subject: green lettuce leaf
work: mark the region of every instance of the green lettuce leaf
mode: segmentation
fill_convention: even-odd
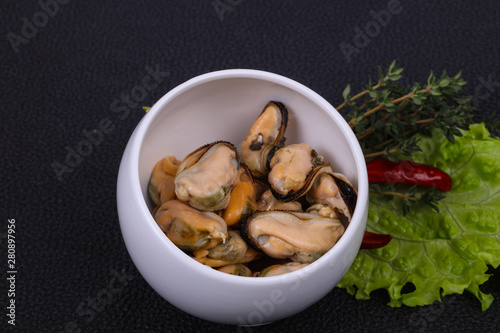
[[[478,287],[490,277],[486,273],[489,264],[495,268],[500,264],[500,139],[491,137],[483,124],[473,124],[461,137],[457,137],[454,144],[450,143],[438,129],[434,130],[431,137],[419,136],[422,152],[414,154],[412,160],[438,167],[451,175],[453,182],[453,188],[439,203],[439,213],[426,206],[414,206],[406,216],[402,215],[398,200],[387,201],[379,195],[370,195],[370,204],[367,229],[374,232],[391,234],[394,239],[386,246],[376,250],[361,250],[350,269],[338,285],[346,289],[358,299],[368,299],[373,290],[386,288],[390,297],[390,306],[400,307],[403,303],[408,306],[426,305],[441,300],[441,296],[456,293],[461,294],[466,290],[477,296],[484,311],[492,304],[493,297],[482,292]],[[414,291],[401,294],[402,287],[411,282],[415,287]]]

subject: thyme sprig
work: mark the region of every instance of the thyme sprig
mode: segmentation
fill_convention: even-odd
[[[473,121],[473,115],[476,110],[471,105],[472,97],[461,96],[462,88],[466,83],[462,78],[460,72],[453,76],[449,76],[445,71],[439,78],[431,72],[425,84],[416,83],[410,87],[406,87],[398,82],[402,77],[403,68],[398,68],[394,60],[384,73],[379,66],[378,71],[378,81],[375,83],[370,80],[365,90],[353,95],[351,86],[347,85],[342,94],[343,102],[338,106],[337,110],[345,109],[346,119],[357,137],[367,161],[376,157],[385,157],[396,162],[401,157],[409,158],[414,152],[420,151],[415,134],[430,135],[432,128],[440,128],[448,140],[453,143],[456,136],[462,136],[460,129],[467,129]],[[402,203],[402,211],[405,215],[415,203],[426,204],[439,212],[437,204],[444,196],[441,192],[431,188],[424,191],[414,186],[409,187],[395,186],[391,184],[370,184],[371,192],[381,194],[387,199],[400,198]]]
[[[413,138],[418,133],[429,135],[432,128],[440,128],[449,141],[454,142],[454,137],[462,135],[459,129],[466,129],[472,122],[473,114],[475,110],[471,105],[471,98],[458,95],[466,83],[461,77],[461,72],[452,77],[448,76],[445,71],[439,79],[431,72],[425,85],[416,82],[412,87],[405,87],[398,83],[402,76],[403,69],[396,67],[395,60],[384,74],[379,66],[378,73],[378,80],[375,85],[370,81],[365,90],[355,95],[351,96],[351,86],[347,85],[343,92],[343,103],[338,106],[337,110],[348,108],[346,119],[356,135],[367,159],[380,156],[395,160],[401,155],[409,157],[414,152],[419,150],[418,141]]]
[[[434,187],[424,190],[419,189],[416,184],[408,188],[404,186],[390,183],[381,184],[375,183],[377,184],[370,184],[370,193],[382,195],[385,199],[389,201],[399,197],[401,203],[400,208],[402,214],[404,217],[415,204],[420,204],[420,206],[427,205],[429,206],[437,212],[439,212],[438,201],[445,197],[442,192],[435,189]]]
[[[483,121],[486,127],[492,136],[496,137],[500,137],[500,122],[497,118],[495,114],[496,113],[492,113],[488,116],[483,118]]]

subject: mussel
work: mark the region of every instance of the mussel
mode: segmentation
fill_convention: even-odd
[[[246,137],[243,141],[241,147],[241,156],[242,160],[248,167],[255,177],[261,177],[267,175],[269,168],[269,161],[275,151],[284,145],[285,138],[284,136],[288,121],[288,112],[286,108],[281,102],[271,101],[265,107],[252,126]]]
[[[168,156],[156,164],[152,172],[148,188],[149,195],[155,204],[158,205],[175,198],[175,186],[174,181],[180,162],[173,156]]]
[[[284,202],[295,200],[307,192],[314,177],[325,166],[322,156],[318,155],[308,144],[303,143],[286,146],[276,151],[270,162],[270,171],[268,175],[268,180],[272,190],[273,195],[279,200]]]
[[[257,248],[273,258],[289,258],[295,261],[303,263],[309,263],[316,260],[333,247],[344,232],[344,228],[339,220],[320,216],[319,215],[300,212],[272,211],[266,212],[256,212],[249,217],[242,226],[242,232],[249,241]]]
[[[218,268],[217,270],[221,272],[233,275],[250,277],[251,275],[252,277],[252,272],[249,268],[242,264],[230,264],[232,265],[228,265]]]
[[[302,206],[300,202],[296,201],[292,201],[286,202],[280,201],[274,197],[271,190],[267,190],[262,194],[257,202],[257,210],[262,211],[280,210],[291,211],[302,211]]]
[[[178,199],[187,203],[192,207],[201,210],[214,211],[226,208],[230,198],[230,193],[238,181],[240,160],[237,149],[231,143],[224,141],[219,141],[203,146],[186,156],[179,166],[175,179],[175,192]]]
[[[352,185],[343,174],[335,173],[330,169],[329,171],[318,174],[315,178],[311,187],[306,196],[307,201],[313,204],[323,204],[328,206],[338,213],[342,213],[350,221],[356,205],[357,199],[357,192]]]
[[[356,205],[357,199],[357,191],[349,181],[346,176],[340,173],[335,173],[330,166],[319,159],[316,166],[312,163],[308,165],[308,168],[297,168],[300,172],[301,182],[293,182],[292,176],[294,172],[287,169],[293,169],[296,162],[288,163],[285,159],[280,162],[285,166],[281,167],[279,163],[274,166],[269,175],[269,182],[271,186],[271,191],[274,197],[281,201],[287,202],[296,200],[305,195],[307,202],[312,205],[319,204],[323,204],[328,206],[335,211],[335,218],[339,218],[339,212],[350,221]],[[283,174],[282,178],[272,175],[276,167],[276,174]],[[278,158],[279,155],[277,151],[274,158]],[[292,185],[286,186],[287,182]]]
[[[213,212],[199,211],[178,200],[170,200],[155,209],[153,216],[158,225],[168,238],[182,250],[192,251],[212,248],[226,239],[228,235],[227,227],[223,219]]]
[[[213,248],[201,250],[193,252],[194,259],[202,263],[211,267],[219,267],[231,264],[247,263],[259,258],[261,254],[252,248],[248,246],[246,242],[241,237],[239,232],[235,230],[231,230],[228,234],[228,237],[224,243],[220,243]]]
[[[331,207],[325,204],[317,203],[319,204],[314,204],[308,207],[306,210],[307,213],[317,214],[318,215],[331,218],[339,219],[340,217],[337,211]]]
[[[239,177],[236,185],[230,193],[230,199],[222,215],[222,217],[228,226],[236,225],[242,218],[252,213],[256,210],[257,206],[256,202],[257,194],[256,186],[255,186],[251,172],[248,169],[245,164],[240,164]]]
[[[292,272],[300,269],[310,264],[304,263],[294,262],[290,262],[280,265],[273,265],[266,268],[260,272],[256,273],[255,276],[258,277],[265,277],[276,276]]]

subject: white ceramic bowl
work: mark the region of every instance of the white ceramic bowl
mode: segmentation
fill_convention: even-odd
[[[239,325],[258,325],[278,320],[297,313],[318,301],[334,288],[351,265],[359,249],[366,224],[368,204],[368,182],[365,162],[358,141],[341,115],[324,99],[308,88],[290,79],[272,73],[254,70],[235,69],[218,71],[196,77],[171,90],[152,107],[135,129],[125,150],[120,166],[117,188],[117,201],[120,224],[125,243],[133,261],[147,282],[167,301],[186,312],[209,321]],[[288,143],[306,142],[332,163],[334,170],[346,174],[358,191],[357,205],[351,222],[343,236],[331,250],[309,266],[298,271],[275,277],[258,278],[234,276],[216,271],[193,260],[178,248],[164,235],[151,216],[153,205],[148,196],[147,189],[151,172],[155,164],[167,155],[173,155],[180,159],[203,144],[218,140],[229,140],[238,148],[265,104],[270,100],[283,101],[290,113],[286,135]]]

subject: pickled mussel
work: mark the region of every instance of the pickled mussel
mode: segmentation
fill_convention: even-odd
[[[247,263],[261,256],[261,254],[249,247],[245,241],[241,237],[239,231],[232,230],[228,232],[228,237],[225,242],[219,244],[214,247],[193,252],[195,259],[200,262],[211,267],[219,267],[234,264],[238,264]]]
[[[202,210],[213,211],[224,209],[227,205],[229,201],[231,191],[238,181],[239,169],[239,156],[237,150],[231,143],[223,141],[219,141],[201,147],[187,156],[179,166],[175,179],[175,192],[178,199],[185,202],[188,202],[190,206]]]
[[[295,261],[303,263],[309,263],[316,260],[333,247],[344,232],[344,228],[339,220],[320,216],[319,215],[300,212],[272,211],[266,212],[257,212],[253,214],[245,221],[242,231],[249,240],[254,246],[273,258],[289,258]]]
[[[223,212],[222,216],[228,226],[236,225],[242,218],[254,212],[257,208],[256,200],[257,198],[257,190],[253,180],[252,174],[244,164],[240,164],[239,177],[237,183],[231,192],[230,199],[227,206]]]
[[[270,162],[270,171],[268,176],[268,180],[273,194],[279,200],[286,202],[298,199],[308,191],[313,180],[316,174],[321,171],[324,165],[323,158],[319,155],[306,143],[300,143],[283,147],[276,152]]]
[[[257,210],[262,211],[280,210],[291,211],[302,211],[302,207],[301,203],[297,201],[293,201],[285,202],[279,200],[274,197],[271,190],[266,190],[260,197],[257,203]]]
[[[180,162],[173,156],[168,156],[157,163],[153,169],[148,189],[149,194],[152,199],[157,206],[167,201],[171,200],[175,198],[175,186],[174,182],[175,178]]]
[[[269,160],[277,149],[283,146],[285,139],[284,135],[288,122],[288,112],[285,106],[279,102],[271,101],[265,107],[251,128],[248,134],[241,144],[241,156],[243,163],[247,165],[251,172],[257,177],[265,176],[268,172],[269,166]]]
[[[304,263],[294,262],[291,262],[280,265],[273,265],[268,267],[260,272],[256,272],[254,276],[259,277],[267,277],[276,276],[292,272],[307,266],[310,264]]]
[[[331,207],[325,204],[318,203],[310,206],[306,209],[307,214],[308,213],[316,214],[318,215],[332,218],[339,219],[340,217],[337,211]]]
[[[233,275],[250,277],[251,275],[252,277],[252,272],[249,268],[242,264],[230,264],[232,265],[228,265],[218,268],[217,270],[221,272]]]
[[[215,246],[226,239],[228,235],[227,227],[223,219],[215,213],[199,211],[178,200],[170,200],[155,209],[153,215],[158,225],[168,238],[181,249],[190,251],[210,248]]]
[[[326,205],[338,213],[341,213],[350,220],[354,211],[357,199],[357,192],[344,175],[338,173],[334,173],[329,167],[328,170],[319,174],[315,178],[311,187],[306,196],[307,201],[313,204],[322,204]]]

